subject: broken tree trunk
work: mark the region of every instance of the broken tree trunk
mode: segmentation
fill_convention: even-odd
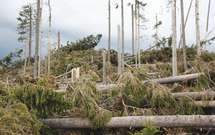
[[[174,98],[178,99],[184,96],[189,97],[195,99],[199,99],[197,100],[201,99],[203,99],[201,98],[207,96],[210,100],[211,96],[215,96],[215,92],[213,91],[206,91],[204,92],[187,92],[173,93],[171,94],[175,97]]]
[[[105,125],[106,128],[128,128],[132,127],[137,128],[144,127],[140,124],[146,122],[144,121],[152,120],[155,126],[164,127],[215,127],[215,116],[213,115],[178,115],[174,116],[137,116],[117,117],[112,117],[110,122]],[[91,128],[91,126],[90,122],[88,118],[56,118],[54,119],[40,119],[41,122],[46,125],[53,129],[60,129],[87,128]]]
[[[163,84],[167,83],[180,82],[191,80],[199,78],[197,77],[203,74],[201,73],[197,73],[195,74],[183,75],[179,76],[171,77],[156,79],[151,80],[147,80],[143,81],[144,84],[148,82],[153,81],[157,83]],[[107,90],[113,87],[118,88],[118,85],[116,84],[109,84],[107,85],[99,85],[99,90],[102,91]]]

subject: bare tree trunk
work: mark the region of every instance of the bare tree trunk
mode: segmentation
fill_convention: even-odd
[[[138,10],[137,8],[138,12],[138,59],[139,69],[140,67],[140,13],[139,9],[140,11],[139,6],[139,2],[138,4],[138,8],[137,6]]]
[[[195,74],[182,75],[180,76],[170,77],[157,79],[149,80],[142,81],[143,84],[150,82],[155,82],[161,84],[165,84],[177,82],[185,82],[185,81],[197,79],[201,74],[202,76],[202,73],[197,73]],[[100,91],[104,91],[107,90],[112,87],[116,87],[117,89],[118,85],[116,84],[110,84],[108,85],[100,85],[99,88]]]
[[[107,52],[103,51],[103,83],[105,86],[106,82],[106,53]]]
[[[40,77],[40,71],[41,67],[40,69],[41,59],[41,46],[42,32],[41,34],[42,30],[41,32],[42,26],[42,16],[43,4],[43,0],[41,0],[41,4],[40,13],[40,26],[39,35],[40,39],[39,46],[39,56],[38,69],[38,77]]]
[[[121,0],[121,12],[122,26],[122,72],[124,72],[124,15],[123,4],[123,0]]]
[[[60,57],[60,31],[58,31],[58,60]]]
[[[157,12],[156,14],[156,41],[157,51],[158,49],[158,25]]]
[[[110,44],[111,36],[110,38],[111,34],[111,12],[110,14],[111,9],[110,4],[110,0],[108,2],[109,18],[109,31],[108,44],[108,62],[110,62]]]
[[[177,43],[177,35],[176,20],[176,0],[172,0],[172,21],[173,31],[171,32],[173,32],[172,36],[173,34],[172,39],[172,53],[173,61],[172,59],[173,63],[173,77],[176,76],[177,76],[177,47],[176,49]]]
[[[105,128],[131,128],[129,127],[138,128],[143,127],[142,123],[146,122],[144,121],[152,120],[154,126],[163,127],[215,127],[215,120],[214,122],[215,116],[213,115],[179,115],[171,116],[173,115],[169,116],[137,116],[117,117],[112,117],[110,121],[110,122],[105,125]],[[40,119],[41,122],[46,125],[53,129],[58,129],[58,128],[62,129],[87,128],[91,128],[91,126],[90,122],[88,118],[53,118],[51,119]]]
[[[137,0],[135,0],[135,66],[137,69],[137,51],[138,53],[137,48]]]
[[[132,22],[132,55],[134,55],[134,17],[133,8],[133,4],[132,3],[131,8]]]
[[[120,35],[120,27],[118,24],[118,74],[121,74],[121,61],[122,63],[121,58],[121,43],[120,38],[121,40]]]
[[[195,99],[196,100],[200,100],[204,97],[208,97],[206,98],[210,99],[215,96],[215,92],[213,91],[206,91],[204,92],[187,92],[173,93],[171,94],[175,97],[174,98],[178,99],[185,96],[191,98]]]
[[[38,54],[39,40],[39,29],[40,21],[39,23],[40,19],[39,21],[40,13],[40,0],[37,0],[37,10],[36,25],[36,40],[35,49],[35,53],[34,68],[34,77],[37,77],[38,73],[37,75],[38,69],[37,70],[38,66],[37,67],[38,60]]]
[[[186,46],[185,31],[184,16],[184,9],[183,0],[180,0],[181,6],[181,22],[182,28],[183,42],[183,56],[184,68],[185,72],[187,70],[187,66],[186,53]]]
[[[185,26],[183,27],[186,27],[186,25],[189,15],[192,4],[193,0],[191,0],[190,4],[186,18],[185,22]],[[178,49],[180,49],[181,42],[182,38],[183,35],[181,33],[180,38],[178,46]]]
[[[208,32],[209,18],[210,10],[210,6],[211,0],[209,0],[208,10],[207,19],[206,32],[205,40],[207,40]],[[205,51],[207,48],[207,41],[205,44]]]
[[[25,76],[26,70],[27,60],[28,46],[29,40],[28,38],[25,44],[25,58],[24,69],[23,73]]]
[[[195,12],[196,16],[195,14],[196,18],[196,37],[197,51],[197,55],[200,56],[201,54],[201,49],[200,40],[200,36],[199,21],[199,0],[195,0]]]
[[[50,57],[51,53],[50,55],[51,51],[51,9],[50,0],[48,0],[49,10],[49,44],[48,57],[48,74],[50,71]]]
[[[30,11],[29,15],[30,13],[30,18],[29,31],[29,52],[28,65],[30,65],[31,55],[31,44],[32,38],[31,40],[32,36],[32,8],[30,5]]]

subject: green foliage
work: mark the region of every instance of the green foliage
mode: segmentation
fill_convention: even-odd
[[[60,48],[62,49],[60,50],[70,52],[80,50],[84,50],[93,49],[96,45],[97,47],[97,45],[101,39],[102,35],[100,34],[98,34],[95,38],[93,35],[87,36],[89,37],[83,38],[83,39],[76,42],[77,43],[71,42],[70,45],[68,40],[67,45],[68,46],[64,46]]]
[[[21,103],[15,103],[11,105],[6,107],[7,108],[0,108],[0,134],[4,135],[23,134],[35,134],[39,135],[40,133],[39,131],[42,129],[43,125],[39,120],[38,121],[36,115],[33,111],[29,111],[26,105]]]
[[[53,90],[54,89],[49,88],[45,88],[40,86],[36,86],[31,84],[25,84],[27,85],[23,85],[21,88],[15,89],[12,91],[14,94],[14,99],[16,99],[20,101],[25,104],[28,108],[30,110],[34,110],[36,113],[38,117],[45,118],[51,116],[55,113],[60,114],[65,110],[67,109],[71,109],[73,106],[73,102],[72,102],[63,98],[63,93],[58,93]]]
[[[145,127],[141,130],[140,129],[140,133],[138,130],[137,132],[133,134],[134,133],[129,132],[129,135],[153,135],[157,133],[162,132],[158,130],[159,127],[158,126],[154,126],[153,122],[151,121],[153,120],[148,120],[147,122],[145,119],[145,123],[140,123],[143,124],[141,125]]]
[[[33,21],[35,18],[35,12],[33,11],[33,7],[29,4],[30,5],[26,5],[22,7],[23,10],[19,12],[19,17],[17,17],[17,19],[20,23],[18,24],[17,29],[19,32],[17,33],[21,35],[20,36],[18,39],[19,42],[22,42],[26,40],[27,39],[27,35],[26,35],[29,31],[30,33],[30,22],[33,26]]]

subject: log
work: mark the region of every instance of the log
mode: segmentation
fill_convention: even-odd
[[[203,74],[201,73],[196,73],[194,74],[184,75],[172,77],[162,78],[158,79],[148,80],[143,81],[144,84],[150,81],[153,81],[157,83],[163,84],[168,83],[179,82],[191,80],[199,78],[197,77]],[[113,87],[114,87],[118,89],[118,85],[116,84],[109,84],[107,85],[99,85],[99,88],[97,88],[101,91],[107,90]],[[120,85],[122,85],[121,83]]]
[[[193,98],[200,100],[198,99],[203,99],[201,98],[207,95],[209,99],[210,99],[212,95],[215,96],[215,92],[213,91],[206,91],[204,92],[187,92],[173,93],[171,94],[175,97],[174,98],[178,99],[184,96],[185,96],[195,99]]]
[[[206,108],[207,107],[215,107],[215,101],[194,101],[194,104],[198,106]]]
[[[203,74],[201,73],[196,73],[194,74],[184,75],[172,77],[163,78],[157,79],[153,79],[153,81],[155,81],[157,83],[163,84],[177,82],[181,82],[191,80],[199,78],[197,77]],[[148,81],[143,81],[143,83],[147,83],[149,81],[147,80]]]
[[[144,127],[139,123],[144,123],[146,119],[147,120],[152,120],[155,126],[164,127],[215,127],[215,116],[213,115],[178,115],[174,116],[137,116],[117,117],[112,117],[110,122],[105,125],[106,128],[128,128],[132,127],[135,128],[139,128]],[[56,118],[54,119],[40,119],[41,122],[46,125],[53,129],[70,129],[87,128],[91,128],[91,126],[90,122],[88,118]]]
[[[67,72],[56,77],[54,78],[56,79],[60,77],[64,76],[72,72],[72,69],[71,71]]]

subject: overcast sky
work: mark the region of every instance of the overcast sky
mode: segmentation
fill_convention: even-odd
[[[52,36],[52,44],[57,43],[57,31],[61,31],[61,44],[65,46],[67,41],[71,41],[75,42],[77,40],[92,34],[95,36],[98,34],[102,34],[103,36],[100,42],[95,49],[103,48],[107,49],[108,43],[108,0],[51,0],[52,14],[52,27],[51,32]],[[0,58],[5,57],[10,52],[14,52],[16,48],[19,49],[24,49],[24,44],[17,41],[18,36],[17,27],[19,22],[15,19],[19,16],[18,12],[22,10],[21,6],[31,3],[36,7],[36,0],[0,0],[0,52]],[[147,4],[144,13],[149,22],[145,23],[148,29],[140,32],[142,35],[147,36],[141,42],[141,49],[146,50],[150,45],[154,45],[154,38],[150,37],[156,32],[153,28],[155,24],[155,14],[158,13],[158,20],[163,22],[158,31],[159,38],[164,36],[168,38],[171,34],[171,9],[166,9],[168,0],[141,0]],[[116,9],[114,4],[118,3],[120,8],[120,0],[111,0],[111,48],[117,50],[117,25],[121,25],[121,8]],[[130,54],[132,49],[131,44],[131,7],[126,4],[130,2],[134,2],[134,0],[124,0],[125,42],[125,52]],[[194,0],[192,6],[186,28],[186,41],[187,45],[196,44],[195,23],[195,0]],[[48,29],[48,6],[44,4],[42,23],[43,36],[42,53],[44,57],[47,53],[48,47],[47,43]],[[200,24],[201,40],[205,38],[206,25],[208,4],[208,0],[200,0]],[[180,1],[177,0],[177,35],[179,38],[180,32]],[[211,8],[209,27],[209,32],[215,25],[215,20],[214,13],[215,8]],[[191,0],[184,0],[184,3],[185,17]],[[208,51],[215,51],[214,43],[208,47]],[[33,39],[32,53],[34,54],[35,40]],[[215,36],[215,31],[213,31],[208,38]],[[215,3],[211,0],[211,7],[213,7]],[[43,0],[45,4],[48,0]],[[54,48],[53,44],[52,48]]]

